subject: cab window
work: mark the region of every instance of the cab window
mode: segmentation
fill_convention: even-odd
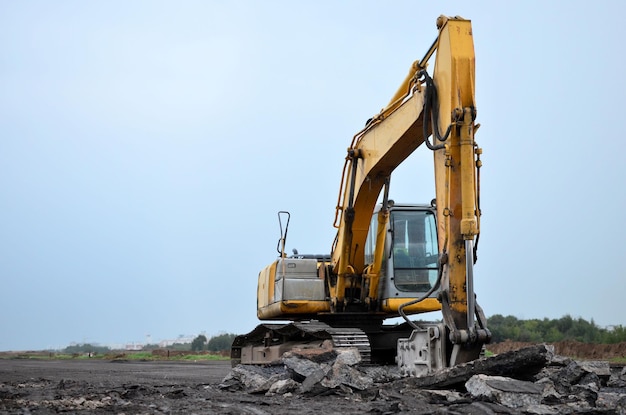
[[[435,215],[429,211],[400,211],[392,211],[391,219],[392,247],[392,255],[395,287],[400,291],[425,292],[429,290],[436,281],[438,270],[437,266],[438,252]]]

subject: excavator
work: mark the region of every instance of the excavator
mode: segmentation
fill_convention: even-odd
[[[277,246],[278,258],[258,274],[257,315],[260,320],[279,320],[284,322],[262,323],[249,333],[235,337],[231,350],[231,364],[268,364],[277,361],[287,350],[357,348],[364,362],[375,364],[397,364],[404,375],[421,376],[476,359],[491,338],[484,313],[476,300],[473,279],[480,225],[479,186],[482,149],[475,143],[474,135],[480,125],[476,124],[475,81],[475,59],[471,21],[458,17],[440,16],[437,20],[438,36],[421,60],[416,60],[388,105],[366,123],[365,127],[354,136],[346,155],[335,216],[336,237],[329,254],[286,254],[285,249],[290,213],[282,211],[278,213],[281,235]],[[425,204],[399,204],[389,198],[391,173],[421,145],[434,154],[435,199]],[[413,321],[409,316],[441,310],[440,321]],[[432,57],[435,61],[431,76],[427,69]]]

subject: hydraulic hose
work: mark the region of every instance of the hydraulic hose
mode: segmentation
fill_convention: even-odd
[[[428,131],[430,123],[432,123],[432,134],[439,142],[445,142],[449,136],[452,128],[452,123],[448,126],[443,136],[439,133],[439,104],[437,90],[433,80],[425,70],[422,70],[419,74],[424,77],[426,86],[424,104],[424,113],[423,134],[425,143],[430,150],[438,150],[444,148],[444,144],[433,145],[428,138]]]
[[[404,312],[404,308],[418,303],[424,300],[429,297],[432,293],[438,289],[441,283],[443,272],[443,266],[444,262],[441,257],[439,261],[439,266],[437,279],[434,284],[429,291],[424,294],[423,296],[403,304],[398,307],[398,312],[403,319],[414,329],[419,329],[419,326],[409,319],[407,315]]]

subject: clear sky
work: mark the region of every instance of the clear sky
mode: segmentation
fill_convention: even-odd
[[[276,211],[289,210],[292,215],[287,246],[303,253],[328,253],[336,230],[332,226],[343,158],[354,133],[389,101],[413,61],[422,57],[436,36],[435,20],[441,13],[472,19],[476,54],[476,77],[479,131],[476,139],[484,150],[481,190],[483,216],[475,288],[485,312],[527,318],[581,317],[603,326],[626,323],[626,190],[624,118],[626,5],[623,1],[389,2],[367,1],[34,1],[0,1],[0,351],[65,347],[71,342],[125,343],[174,338],[181,334],[246,333],[256,325],[256,281],[259,270],[275,259],[279,230]],[[422,147],[393,175],[391,197],[400,202],[429,202],[434,195],[431,154]]]

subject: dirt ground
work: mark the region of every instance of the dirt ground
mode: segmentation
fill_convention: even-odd
[[[230,371],[230,362],[226,361],[200,363],[151,361],[143,362],[96,360],[38,360],[0,359],[0,414],[55,414],[59,413],[120,414],[243,414],[263,415],[298,414],[320,414],[393,413],[398,411],[400,403],[396,400],[381,404],[373,401],[373,397],[359,395],[337,395],[309,398],[301,396],[269,396],[221,391],[216,387]]]
[[[608,344],[591,344],[578,342],[576,341],[569,340],[554,343],[550,343],[555,347],[556,354],[578,359],[591,360],[610,360],[616,358],[626,358],[626,343]],[[532,343],[506,341],[500,343],[487,345],[487,349],[493,353],[497,354],[513,350],[517,350],[532,345]]]
[[[491,403],[462,398],[451,402],[437,392],[408,389],[401,383],[379,386],[357,393],[347,390],[325,396],[310,397],[297,394],[267,396],[221,390],[218,386],[231,370],[230,361],[196,362],[174,361],[136,361],[92,359],[55,360],[17,359],[0,359],[0,414],[51,414],[64,413],[129,415],[134,414],[249,414],[257,415],[305,414],[392,414],[402,412],[421,414],[437,413],[444,414],[475,414],[516,413]],[[615,412],[592,412],[597,413],[619,413]]]
[[[2,359],[0,363],[0,414],[55,414],[60,412],[106,414],[167,414],[171,413],[202,414],[286,414],[295,411],[306,414],[320,411],[324,406],[311,402],[303,402],[302,396],[290,401],[282,397],[278,398],[223,392],[216,387],[230,371],[230,361],[224,361],[195,363],[191,362],[165,362],[161,361],[139,362],[99,360],[36,360]]]

